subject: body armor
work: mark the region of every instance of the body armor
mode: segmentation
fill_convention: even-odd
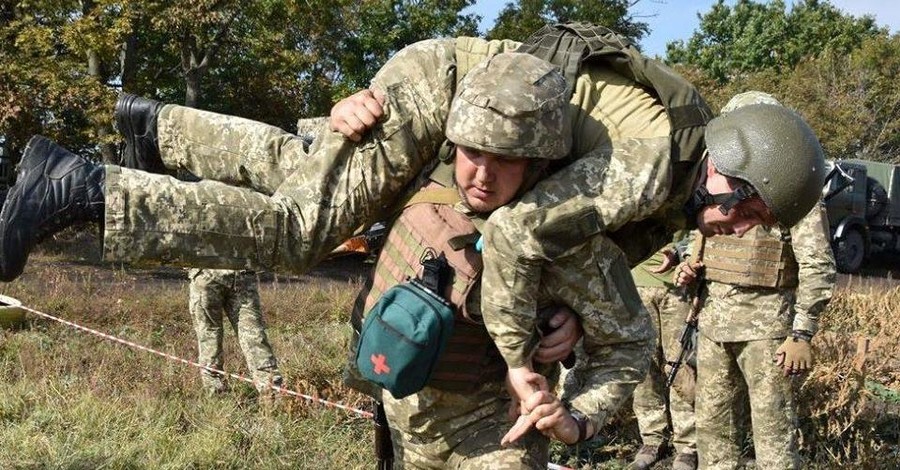
[[[741,237],[731,236],[719,236],[706,238],[703,261],[706,268],[706,280],[748,287],[793,288],[798,286],[798,267],[791,244],[762,227],[758,226]]]
[[[453,304],[455,314],[454,330],[444,351],[437,363],[427,385],[438,389],[459,392],[475,391],[486,382],[499,382],[505,378],[506,366],[480,318],[480,279],[482,267],[481,255],[474,248],[478,233],[473,220],[453,207],[460,201],[455,188],[446,188],[432,182],[410,200],[390,230],[385,245],[380,254],[368,289],[359,294],[365,302],[358,302],[353,314],[353,324],[357,328],[361,325],[364,313],[369,311],[383,293],[392,286],[421,274],[423,259],[443,254],[453,269],[452,280],[443,296]]]

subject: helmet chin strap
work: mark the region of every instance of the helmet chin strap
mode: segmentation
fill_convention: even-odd
[[[726,215],[739,203],[756,195],[757,191],[753,187],[748,184],[744,184],[731,192],[715,194],[711,194],[702,182],[694,192],[689,200],[685,205],[685,212],[689,215],[689,220],[693,220],[702,208],[711,205],[719,205],[719,209],[722,214]]]

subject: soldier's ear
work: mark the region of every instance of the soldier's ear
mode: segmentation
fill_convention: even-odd
[[[706,172],[707,180],[711,177],[715,175],[720,174],[713,163],[710,159],[706,159]]]

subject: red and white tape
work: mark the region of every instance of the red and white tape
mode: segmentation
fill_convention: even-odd
[[[367,419],[373,419],[373,413],[291,390],[274,384],[257,382],[244,376],[217,369],[186,359],[132,342],[43,312],[22,305],[20,308],[36,315],[117,343],[156,355],[172,361],[185,364],[209,371],[225,375],[254,385],[267,387],[281,394],[295,397],[327,407],[340,409]],[[547,470],[572,470],[571,468],[548,462]]]
[[[257,382],[244,376],[217,369],[189,360],[144,346],[82,325],[41,312],[23,305],[21,308],[36,315],[100,337],[114,342],[157,355],[173,361],[193,366],[198,368],[225,375],[254,385],[267,387],[281,394],[292,396],[328,407],[340,409],[367,419],[373,419],[373,413],[309,395],[300,393],[274,384]]]

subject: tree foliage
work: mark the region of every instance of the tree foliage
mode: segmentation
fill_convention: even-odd
[[[810,56],[789,70],[779,71],[769,69],[744,74],[724,84],[699,69],[676,66],[677,70],[694,83],[714,109],[720,109],[733,94],[749,90],[760,90],[770,93],[786,105],[798,111],[810,124],[816,132],[829,158],[847,158],[856,157],[900,163],[900,90],[896,86],[896,78],[900,73],[900,36],[882,34],[865,40],[856,48],[848,53],[828,51],[816,57]]]
[[[667,44],[667,62],[696,66],[722,83],[741,74],[770,69],[777,71],[789,70],[807,58],[829,53],[849,53],[865,40],[886,32],[879,30],[871,16],[855,17],[842,13],[827,1],[805,0],[796,4],[787,12],[783,0],[768,2],[758,2],[751,0],[740,0],[732,7],[719,0],[706,14],[700,15],[700,28],[686,42],[679,40]]]
[[[153,98],[248,117],[291,130],[298,117],[325,114],[335,99],[364,86],[391,54],[408,44],[424,38],[476,33],[477,15],[460,13],[474,0],[266,0],[243,2],[236,0],[197,0],[189,2],[158,0],[33,0],[26,2],[1,2],[0,16],[0,134],[8,135],[10,146],[20,150],[31,134],[42,133],[77,151],[92,154],[99,152],[99,144],[117,139],[103,131],[110,128],[112,105],[119,89]]]
[[[92,76],[88,68],[89,58],[114,54],[118,35],[126,26],[111,13],[115,7],[112,1],[98,0],[85,7],[84,2],[57,0],[36,0],[13,4],[6,2],[0,8],[0,113],[0,134],[6,134],[11,148],[21,147],[32,134],[40,133],[69,142],[76,151],[94,145],[101,139],[97,128],[109,126],[109,118],[101,111],[110,107],[112,100],[105,83],[111,79],[111,72],[98,64]]]
[[[632,40],[635,44],[649,32],[648,24],[638,21],[628,10],[639,2],[634,0],[516,0],[515,4],[509,1],[501,11],[493,28],[488,32],[487,37],[493,39],[511,39],[522,41],[539,28],[549,23],[580,21],[589,22],[605,26]]]
[[[383,62],[403,46],[425,38],[476,33],[477,16],[462,13],[474,0],[254,0],[199,0],[185,3],[160,0],[34,0],[0,3],[0,131],[14,152],[20,150],[31,134],[44,134],[79,152],[98,156],[103,146],[118,139],[111,131],[111,108],[119,89],[173,103],[190,102],[198,107],[259,120],[291,130],[297,118],[325,114],[335,100],[366,85]],[[670,43],[668,60],[697,85],[715,108],[722,105],[732,94],[749,89],[769,91],[810,120],[830,156],[865,154],[871,158],[894,159],[900,155],[900,93],[894,83],[900,68],[900,39],[876,28],[871,18],[846,16],[826,2],[807,0],[786,11],[782,1],[767,3],[739,0],[732,8],[720,1],[701,17],[701,25],[687,43]],[[627,12],[636,1],[518,0],[505,6],[489,36],[522,39],[547,22],[580,20],[598,22],[639,40],[648,29]]]

